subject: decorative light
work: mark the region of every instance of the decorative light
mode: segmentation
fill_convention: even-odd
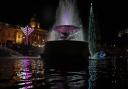
[[[26,36],[28,36],[35,30],[27,25],[25,28],[21,29],[25,35]]]
[[[105,59],[106,55],[107,54],[103,51],[100,51],[98,54],[98,58],[101,59]]]
[[[27,46],[28,44],[28,38],[30,34],[35,30],[33,29],[27,25],[25,28],[21,28],[21,29],[25,35],[25,37],[26,41],[25,42]]]

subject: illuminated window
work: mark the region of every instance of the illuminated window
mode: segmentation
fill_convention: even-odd
[[[22,33],[17,32],[16,35],[16,42],[17,44],[21,44],[23,40],[23,36]]]

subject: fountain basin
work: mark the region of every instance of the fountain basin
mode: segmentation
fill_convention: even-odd
[[[59,68],[70,69],[70,68],[73,69],[80,69],[78,68],[82,69],[81,68],[85,69],[85,66],[88,66],[89,51],[88,50],[88,44],[87,42],[77,41],[62,40],[60,41],[48,41],[45,46],[44,50],[44,54],[43,52],[42,56],[45,60],[46,65],[58,68],[59,66]]]

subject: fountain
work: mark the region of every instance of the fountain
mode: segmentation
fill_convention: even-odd
[[[44,54],[42,56],[44,55],[45,56],[49,59],[51,58],[54,59],[54,58],[57,60],[53,60],[52,63],[53,64],[57,62],[62,62],[67,61],[66,59],[70,57],[81,57],[83,59],[88,59],[89,54],[88,47],[88,43],[84,40],[83,29],[80,18],[79,18],[76,6],[76,4],[75,0],[60,0],[58,10],[57,8],[56,15],[56,19],[55,23],[52,28],[49,34],[48,39],[44,48]],[[82,63],[82,60],[78,60],[77,59],[78,63],[81,61]],[[62,60],[62,57],[66,57],[64,58]],[[73,59],[72,62],[74,62]]]
[[[71,25],[59,25],[61,26],[56,26],[55,29],[59,34],[59,38],[57,39],[65,40],[69,40],[74,39],[76,38],[71,35],[73,34],[79,30],[79,28],[75,26]]]
[[[76,4],[75,0],[60,0],[58,10],[57,8],[56,17],[56,21],[51,30],[49,34],[48,41],[47,41],[45,46],[44,47],[44,53],[42,54],[42,58],[44,58],[46,73],[46,79],[49,84],[50,84],[51,88],[54,87],[54,89],[64,89],[61,87],[66,87],[67,86],[72,88],[75,87],[78,89],[81,87],[86,86],[85,83],[86,81],[84,80],[87,73],[88,67],[88,60],[89,56],[88,43],[84,40],[83,29],[79,16],[77,11]],[[65,80],[66,80],[68,84],[65,86],[64,81]],[[52,81],[57,81],[60,83],[56,83]],[[57,88],[56,88],[57,86],[61,86]],[[55,84],[59,84],[60,85],[55,85]],[[72,78],[71,76],[72,74]],[[60,81],[62,82],[59,82]]]
[[[97,73],[97,61],[98,63],[97,59],[100,58],[98,56],[99,52],[97,52],[96,43],[96,31],[94,18],[93,7],[91,2],[90,12],[89,21],[89,25],[88,38],[89,48],[90,56],[88,70],[89,68],[89,74],[88,85],[88,89],[95,89],[96,87]]]
[[[87,54],[88,50],[88,43],[84,40],[83,29],[81,21],[78,15],[78,10],[77,12],[76,4],[75,0],[60,0],[58,10],[57,8],[56,15],[56,19],[55,23],[52,28],[50,32],[49,31],[48,42],[46,44],[44,53],[50,55],[55,55],[55,53],[58,57],[58,54],[62,54],[63,55],[67,54],[78,55],[78,54],[84,56],[89,55]]]
[[[68,34],[67,40],[73,40],[80,41],[84,41],[83,29],[80,19],[78,15],[78,12],[75,4],[76,4],[75,0],[60,0],[59,6],[56,12],[56,20],[55,25],[54,23],[52,30],[51,28],[50,34],[48,38],[48,41],[60,40],[64,40],[63,39],[62,35],[66,34],[66,35]],[[65,37],[64,38],[65,40]]]

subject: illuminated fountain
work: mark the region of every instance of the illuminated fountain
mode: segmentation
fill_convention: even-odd
[[[46,44],[44,53],[48,54],[48,55],[52,54],[51,55],[57,54],[56,55],[60,54],[64,55],[69,53],[69,54],[76,53],[78,56],[78,53],[84,56],[85,56],[83,52],[85,52],[86,53],[84,49],[85,47],[86,51],[88,49],[87,45],[88,45],[86,41],[84,40],[83,29],[80,18],[79,18],[75,0],[60,0],[58,10],[57,8],[56,15],[56,19],[55,23],[52,28],[50,32],[49,31],[48,42]]]
[[[49,31],[48,41],[47,41],[45,46],[44,49],[44,54],[49,56],[53,56],[58,55],[55,57],[58,57],[60,55],[81,55],[83,57],[88,57],[89,53],[88,52],[88,43],[84,40],[83,29],[81,21],[78,15],[78,10],[77,12],[76,4],[75,0],[60,0],[58,10],[57,8],[56,15],[56,19],[55,23],[52,28],[50,32]]]
[[[50,32],[48,39],[48,41],[63,40],[73,40],[80,41],[84,41],[83,29],[80,19],[78,15],[78,12],[75,4],[75,0],[60,0],[59,6],[56,13],[56,21],[53,27]]]
[[[88,80],[88,89],[95,89],[96,85],[97,73],[97,64],[98,54],[96,46],[96,31],[94,18],[93,7],[91,2],[90,14],[89,19],[89,27],[88,36],[89,50],[90,54],[89,67],[88,66],[89,72],[89,76],[90,76]]]
[[[57,39],[60,40],[58,39],[63,40],[68,40],[75,39],[75,37],[73,36],[75,32],[76,32],[80,29],[78,27],[71,25],[59,25],[61,26],[56,26],[55,29],[58,33],[58,35],[59,35]]]
[[[45,71],[46,76],[46,80],[50,86],[51,88],[49,89],[69,89],[67,88],[63,88],[67,86],[68,87],[71,89],[81,89],[81,87],[85,86],[87,87],[85,82],[87,82],[87,80],[85,77],[87,73],[88,75],[88,62],[89,54],[88,47],[88,43],[84,40],[83,29],[79,16],[77,11],[76,4],[75,0],[60,0],[59,6],[56,13],[56,21],[51,30],[49,34],[48,40],[45,45],[44,48],[44,52],[42,55],[43,59],[44,58],[46,73]],[[64,83],[67,81],[67,84]]]

